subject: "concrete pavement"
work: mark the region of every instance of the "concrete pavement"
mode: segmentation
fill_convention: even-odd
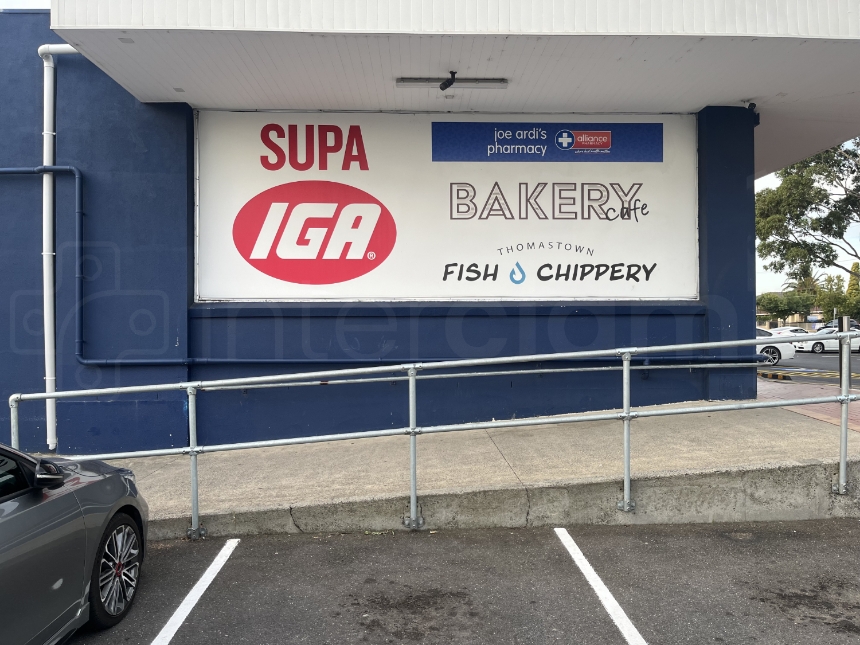
[[[573,523],[638,523],[768,519],[807,519],[858,514],[857,499],[828,494],[838,458],[838,403],[793,410],[780,408],[635,419],[632,432],[633,496],[638,505],[635,513],[619,513],[615,508],[622,477],[622,423],[612,421],[426,435],[418,437],[418,498],[428,528],[543,525]],[[210,535],[313,531],[384,530],[399,528],[408,503],[408,437],[402,436],[200,455],[200,509]],[[152,538],[183,536],[190,513],[188,457],[160,457],[122,461],[134,470],[152,512]],[[765,399],[817,396],[836,391],[830,387],[759,380],[759,397]],[[849,440],[850,459],[860,461],[860,442]],[[853,414],[852,427],[860,430],[860,418]],[[860,476],[860,462],[851,464],[855,476]]]

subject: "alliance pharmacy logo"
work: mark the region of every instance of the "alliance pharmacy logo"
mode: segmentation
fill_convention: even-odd
[[[233,238],[236,248],[245,260],[258,270],[274,278],[291,283],[320,285],[344,282],[364,275],[375,269],[390,255],[396,240],[396,226],[390,211],[373,196],[352,186],[330,181],[300,181],[280,185],[260,193],[245,204],[234,219]]]
[[[556,146],[560,149],[565,150],[607,150],[611,148],[611,131],[582,131],[560,130],[555,137]]]

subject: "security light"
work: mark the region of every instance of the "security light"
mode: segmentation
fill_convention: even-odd
[[[442,82],[439,86],[440,90],[444,91],[451,87],[455,83],[456,77],[455,79],[456,73],[455,71],[450,71],[450,78]]]
[[[753,121],[754,127],[760,125],[760,114],[756,111],[757,105],[751,101],[747,106],[747,109],[753,113]]]
[[[453,71],[452,77],[447,79],[427,77],[402,77],[396,79],[396,88],[425,88],[438,86],[443,91],[450,89],[454,82]],[[504,78],[465,78],[461,77],[456,79],[456,84],[458,89],[505,89],[508,85],[508,80]]]

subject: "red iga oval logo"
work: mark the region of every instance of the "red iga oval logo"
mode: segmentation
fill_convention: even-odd
[[[333,284],[351,280],[366,274],[380,265],[391,254],[396,238],[396,226],[390,211],[373,196],[355,187],[331,181],[298,181],[273,187],[255,196],[244,205],[234,220],[233,238],[236,248],[246,261],[260,271],[279,280],[301,284]]]

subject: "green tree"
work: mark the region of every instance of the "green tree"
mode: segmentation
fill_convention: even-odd
[[[860,295],[852,298],[848,298],[845,304],[845,308],[842,314],[850,316],[853,320],[860,320]]]
[[[766,312],[770,320],[784,319],[794,314],[808,315],[814,303],[815,298],[813,294],[793,292],[788,292],[784,293],[766,293],[759,296],[756,301],[759,308]]]
[[[756,196],[756,231],[759,257],[768,261],[766,269],[793,273],[819,268],[839,268],[851,275],[858,275],[840,257],[840,253],[860,262],[860,253],[848,237],[849,226],[860,222],[860,137],[820,153],[777,172],[782,184],[776,188],[762,190]]]
[[[829,320],[835,309],[838,315],[846,313],[849,304],[849,300],[845,293],[845,285],[843,276],[838,276],[826,275],[817,294],[815,304],[821,308],[825,318],[825,320]]]
[[[848,285],[846,289],[846,295],[850,301],[859,297],[860,297],[860,271],[860,262],[853,262],[851,269],[851,275],[848,281]]]
[[[788,278],[783,285],[783,290],[801,293],[817,294],[821,281],[821,273],[814,274],[810,266],[806,265],[800,267],[788,274]]]

